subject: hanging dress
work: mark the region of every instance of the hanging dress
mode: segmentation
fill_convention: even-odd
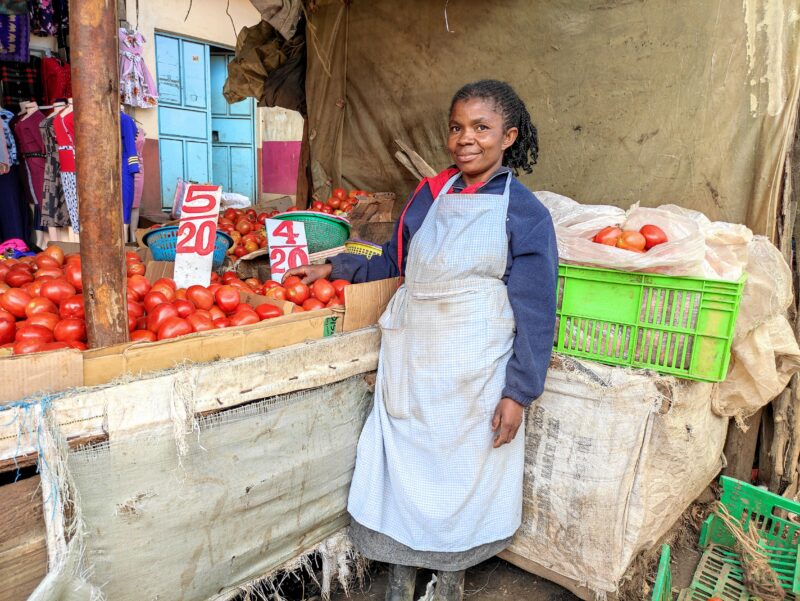
[[[54,118],[53,125],[57,143],[62,183],[71,226],[74,233],[79,233],[79,213],[78,206],[79,202],[77,189],[74,135],[74,113],[66,110]]]
[[[41,230],[41,214],[46,154],[39,125],[45,118],[44,114],[39,110],[17,121],[13,127],[21,162],[24,166],[25,176],[29,197],[34,210],[34,220],[33,227]]]
[[[24,197],[20,188],[20,180],[17,173],[18,165],[18,156],[15,142],[9,124],[14,115],[9,111],[0,109],[0,151],[0,164],[5,166],[0,172],[0,242],[14,238],[25,240],[30,240],[29,224]]]
[[[42,196],[42,206],[41,225],[50,228],[57,228],[69,225],[70,221],[62,184],[58,145],[53,124],[56,115],[52,115],[40,122],[40,129],[45,150],[45,159],[44,180]]]
[[[55,36],[58,31],[55,12],[54,0],[30,0],[29,5],[31,32],[38,36]]]
[[[129,33],[121,27],[118,33],[119,42],[120,86],[121,103],[140,108],[152,108],[157,106],[158,93],[154,80],[145,63],[142,55],[145,38],[140,32],[136,31]]]
[[[124,113],[120,113],[121,166],[121,185],[123,213],[123,223],[129,224],[133,205],[135,186],[134,177],[139,171],[139,162],[136,150],[136,126],[134,120]]]
[[[57,99],[66,99],[72,97],[71,80],[71,68],[69,64],[55,57],[44,57],[41,62],[41,74],[43,93],[45,104],[52,105]]]
[[[379,321],[382,333],[374,403],[359,440],[356,464],[348,503],[358,547],[371,559],[435,569],[462,570],[502,550],[521,523],[524,452],[524,421],[512,442],[493,450],[490,423],[505,386],[507,364],[513,352],[515,321],[504,278],[510,245],[506,229],[511,178],[509,172],[503,194],[446,194],[459,176],[455,174],[444,187],[411,241],[404,281]]]
[[[144,169],[143,154],[146,137],[145,139],[144,130],[138,126],[135,145],[139,168],[138,172],[134,174],[134,187],[132,208],[136,209],[140,208],[144,183]]]

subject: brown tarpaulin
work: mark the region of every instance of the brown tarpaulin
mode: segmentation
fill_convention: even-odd
[[[540,133],[540,164],[522,180],[533,190],[550,189],[585,203],[608,203],[626,207],[637,200],[648,206],[673,203],[699,210],[713,219],[746,223],[758,233],[772,233],[779,203],[783,163],[796,122],[800,84],[800,0],[751,0],[694,2],[614,0],[531,2],[527,0],[450,0],[446,10],[450,32],[445,27],[445,0],[352,0],[347,9],[341,0],[321,0],[309,16],[307,81],[312,157],[335,182],[371,190],[394,191],[403,200],[416,182],[394,158],[394,138],[404,139],[438,170],[449,164],[444,146],[449,100],[459,86],[478,77],[509,80],[527,103]]]

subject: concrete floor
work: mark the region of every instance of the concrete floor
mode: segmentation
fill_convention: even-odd
[[[523,571],[501,559],[493,558],[467,571],[465,587],[465,601],[577,601],[577,597],[555,584]],[[387,577],[387,569],[381,564],[371,570],[363,591],[351,591],[349,598],[342,592],[332,594],[332,601],[383,601]],[[430,580],[430,572],[421,570],[418,577],[416,594],[418,598],[424,594],[426,585]]]

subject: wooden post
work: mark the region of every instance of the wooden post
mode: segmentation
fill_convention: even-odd
[[[724,454],[728,463],[722,474],[750,483],[751,479],[762,413],[761,407],[755,414],[745,420],[748,429],[746,433],[739,429],[734,419],[730,420]]]
[[[70,16],[72,51],[72,82],[74,102],[77,183],[79,202],[82,274],[88,343],[93,347],[105,346],[128,341],[121,189],[120,110],[117,28],[117,3],[104,0],[73,0],[70,4]]]
[[[301,209],[306,209],[309,205],[309,199],[311,195],[310,156],[309,123],[307,116],[304,116],[303,123],[303,130],[300,155],[298,169],[295,206]]]

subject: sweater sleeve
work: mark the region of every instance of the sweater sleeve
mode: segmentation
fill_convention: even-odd
[[[558,259],[555,234],[549,214],[534,227],[527,230],[521,227],[516,231],[512,230],[510,243],[512,260],[507,283],[509,300],[514,314],[516,325],[516,334],[513,345],[513,353],[508,363],[506,373],[506,385],[502,394],[527,407],[542,394],[552,351],[556,312],[556,292],[558,272]]]

